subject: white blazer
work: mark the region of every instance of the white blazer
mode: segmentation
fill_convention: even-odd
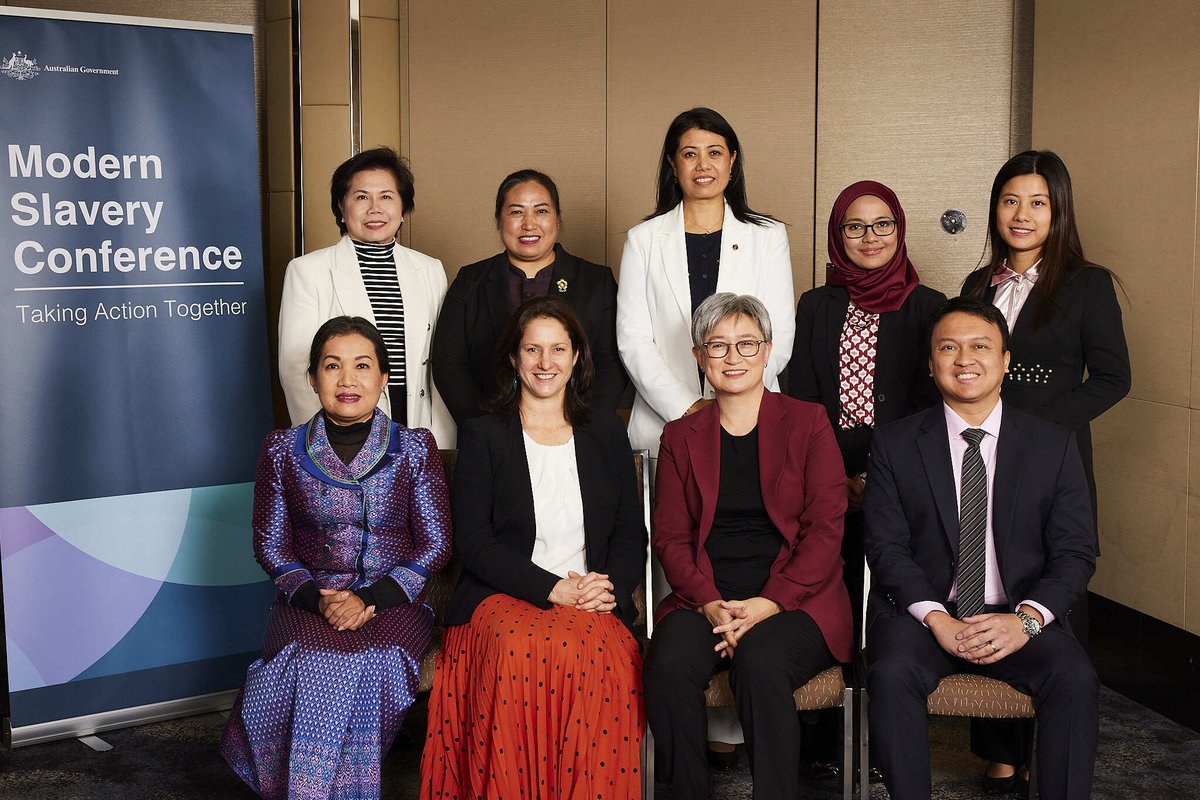
[[[376,322],[360,271],[356,252],[350,238],[344,235],[338,243],[291,260],[285,274],[279,317],[279,373],[293,427],[308,420],[322,407],[307,378],[308,359],[313,336],[323,322],[340,315],[360,316]],[[433,333],[448,284],[441,261],[396,244],[393,251],[404,309],[406,404],[408,427],[431,429],[440,448],[454,449],[456,431],[453,420],[432,383],[429,362]],[[391,403],[386,386],[378,406],[387,413]]]
[[[657,458],[660,434],[666,422],[680,417],[702,394],[698,368],[692,353],[691,326],[691,300],[684,229],[682,203],[669,212],[629,229],[620,266],[617,312],[617,340],[621,357],[637,391],[627,430],[634,449],[647,448]],[[778,391],[778,377],[790,358],[795,330],[792,271],[786,227],[772,220],[761,226],[738,221],[726,203],[716,291],[753,295],[764,303],[771,318],[773,349],[764,376],[766,387]],[[703,396],[714,396],[710,387]]]

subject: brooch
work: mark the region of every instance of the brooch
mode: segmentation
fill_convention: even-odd
[[[560,279],[556,283],[557,288],[560,293],[565,293],[568,287],[568,283],[566,279]]]

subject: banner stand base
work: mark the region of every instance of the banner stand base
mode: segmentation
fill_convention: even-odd
[[[90,737],[108,731],[139,725],[213,712],[226,711],[232,707],[237,695],[237,689],[191,697],[49,722],[12,728],[10,718],[4,718],[0,734],[7,749],[65,739]]]

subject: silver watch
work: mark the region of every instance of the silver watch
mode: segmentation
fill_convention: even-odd
[[[1033,638],[1040,634],[1042,627],[1038,620],[1031,615],[1023,611],[1019,610],[1015,612],[1017,617],[1021,620],[1024,632],[1029,638]]]

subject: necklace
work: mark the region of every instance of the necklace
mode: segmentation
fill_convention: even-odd
[[[698,228],[704,231],[705,235],[709,235],[716,231],[721,230],[720,226],[713,228],[709,228],[693,220],[689,220],[685,214],[685,224],[689,224],[695,228]]]

